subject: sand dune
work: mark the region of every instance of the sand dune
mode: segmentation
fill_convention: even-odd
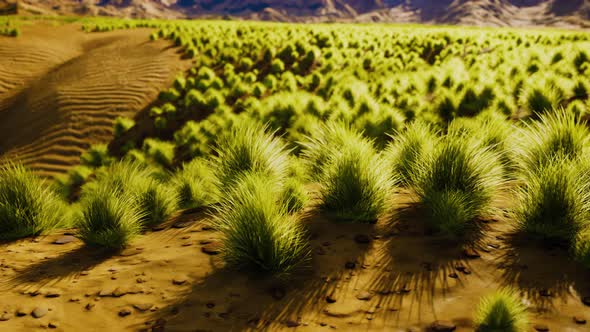
[[[106,142],[112,138],[112,126],[116,116],[130,116],[144,108],[157,97],[158,92],[168,87],[177,73],[186,69],[189,63],[180,59],[180,54],[165,41],[150,42],[148,38],[150,31],[142,29],[96,34],[84,34],[77,25],[48,28],[36,25],[28,28],[36,31],[25,31],[27,38],[0,38],[0,152],[5,160],[19,160],[44,175],[51,175],[62,172],[78,163],[80,154],[93,143]]]

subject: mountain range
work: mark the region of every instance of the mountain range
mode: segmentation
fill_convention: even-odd
[[[248,19],[293,22],[377,22],[451,24],[485,26],[547,26],[570,27],[590,27],[590,0],[17,0],[18,13],[28,14],[97,15],[142,18],[207,18]]]

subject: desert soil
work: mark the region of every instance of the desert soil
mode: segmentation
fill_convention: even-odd
[[[295,280],[282,282],[226,269],[218,253],[217,234],[207,226],[208,214],[204,212],[178,214],[163,227],[150,231],[120,253],[111,255],[86,247],[78,240],[64,232],[2,245],[0,261],[0,331],[31,331],[49,329],[60,331],[250,331],[258,330],[317,331],[426,331],[436,319],[455,326],[457,331],[473,331],[472,313],[480,297],[506,285],[521,289],[529,309],[532,323],[538,328],[548,327],[552,331],[588,331],[588,325],[579,325],[574,320],[590,319],[590,307],[583,304],[583,298],[590,295],[590,279],[588,273],[569,260],[565,251],[558,248],[541,248],[511,236],[509,223],[503,215],[482,222],[488,228],[475,252],[465,251],[467,247],[424,234],[419,217],[413,210],[409,193],[397,193],[395,213],[374,225],[336,224],[319,215],[313,207],[306,210],[306,222],[309,226],[313,251],[313,266]]]
[[[44,24],[24,25],[22,36],[18,38],[0,37],[0,153],[4,160],[19,161],[43,175],[53,175],[61,173],[79,163],[79,157],[91,144],[109,142],[112,138],[112,126],[117,116],[131,116],[145,109],[157,96],[159,92],[169,87],[176,76],[190,67],[190,61],[182,60],[179,50],[166,41],[148,41],[152,30],[144,29],[125,30],[103,33],[83,33],[80,25],[74,24],[51,26]]]

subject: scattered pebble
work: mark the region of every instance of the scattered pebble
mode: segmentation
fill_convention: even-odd
[[[50,329],[54,329],[58,328],[58,325],[54,322],[50,322],[48,325],[48,326]]]
[[[44,307],[38,307],[34,309],[31,314],[34,318],[39,318],[43,317],[48,313],[48,309]]]
[[[435,332],[451,332],[456,330],[456,325],[449,321],[439,320],[437,321],[436,321],[430,325],[430,331]]]
[[[28,315],[28,312],[21,308],[19,309],[17,309],[16,314],[17,317],[22,317]]]
[[[465,248],[463,251],[463,255],[467,258],[473,259],[480,258],[481,256],[475,249],[471,248]]]
[[[204,245],[201,249],[202,252],[209,255],[217,255],[221,252],[222,246],[220,242],[211,242],[211,243]]]
[[[454,272],[451,272],[448,276],[451,278],[456,279],[458,278],[458,274]]]
[[[56,298],[61,296],[61,293],[58,291],[48,291],[45,295],[46,298]]]
[[[580,316],[574,316],[573,318],[575,323],[579,325],[585,325],[587,321],[586,320],[584,317]]]
[[[535,324],[534,327],[535,330],[539,332],[549,332],[550,330],[548,326],[544,324]]]
[[[332,295],[328,295],[326,298],[326,302],[329,303],[335,303],[337,301],[335,297]]]
[[[94,303],[88,303],[87,305],[86,303],[85,310],[89,311],[92,310],[93,307],[94,309],[95,305]]]
[[[356,263],[353,261],[349,261],[345,263],[345,268],[348,269],[354,269],[356,267]]]
[[[364,301],[368,301],[372,298],[372,294],[366,291],[365,291],[358,293],[356,296],[357,299],[360,300]]]
[[[172,279],[172,283],[175,285],[182,285],[186,283],[187,281],[187,279],[185,278],[179,277]]]
[[[76,240],[77,239],[73,236],[69,235],[65,235],[57,239],[52,243],[54,244],[61,245],[70,243]]]
[[[300,322],[291,320],[287,320],[286,322],[286,326],[290,328],[292,328],[300,326],[301,324]]]
[[[185,228],[191,225],[193,223],[189,221],[182,221],[180,222],[176,222],[176,223],[172,225],[172,227],[178,229]]]
[[[0,321],[7,321],[13,317],[8,313],[3,313],[5,314],[0,315]]]
[[[123,308],[125,309],[121,309],[118,313],[119,316],[121,317],[125,317],[131,314],[131,310],[127,309],[129,308]]]
[[[147,311],[153,307],[153,304],[151,303],[137,303],[139,304],[134,304],[133,307],[139,311],[140,311],[142,312]]]

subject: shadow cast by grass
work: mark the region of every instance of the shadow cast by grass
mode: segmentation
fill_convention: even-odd
[[[18,271],[14,278],[8,281],[4,286],[8,288],[21,287],[36,287],[40,288],[46,285],[58,282],[63,279],[74,278],[84,271],[88,270],[96,266],[112,257],[122,253],[119,251],[107,250],[91,247],[83,246],[76,249],[64,253],[54,258],[49,258],[29,266],[22,270]]]
[[[520,233],[512,233],[505,237],[504,244],[507,249],[497,260],[497,266],[502,272],[502,282],[507,286],[518,288],[527,299],[540,311],[550,310],[555,307],[557,301],[566,301],[569,296],[582,297],[590,295],[590,272],[570,257],[568,250],[559,244],[540,243]]]
[[[301,317],[306,313],[320,313],[327,304],[326,298],[336,290],[339,281],[345,279],[350,271],[344,267],[348,261],[353,261],[360,266],[364,261],[365,254],[372,247],[371,243],[357,243],[353,234],[361,234],[370,238],[373,230],[373,225],[353,224],[335,224],[311,212],[306,216],[304,221],[309,227],[310,244],[313,252],[311,266],[286,280],[282,280],[245,271],[238,271],[224,267],[220,257],[213,258],[220,264],[214,264],[214,271],[196,280],[191,290],[181,299],[156,312],[147,322],[156,332],[159,325],[165,325],[165,330],[182,331],[193,331],[198,328],[202,331],[268,331],[289,326],[301,324]]]
[[[399,326],[403,321],[404,317],[416,317],[421,320],[424,313],[437,315],[437,309],[434,303],[434,298],[444,298],[451,289],[462,286],[466,278],[471,275],[477,276],[476,270],[472,268],[471,258],[466,256],[465,248],[476,249],[480,247],[483,228],[472,236],[461,239],[454,239],[444,238],[433,234],[429,227],[423,212],[417,204],[409,204],[400,209],[385,233],[388,237],[378,251],[373,265],[378,267],[378,271],[373,274],[374,278],[368,282],[367,288],[373,290],[377,295],[377,306],[385,309],[385,320]],[[404,310],[400,311],[403,303]]]

